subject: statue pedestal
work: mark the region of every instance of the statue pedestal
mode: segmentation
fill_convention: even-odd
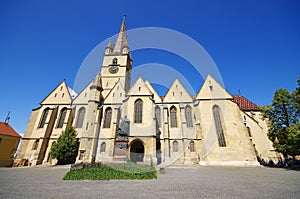
[[[127,137],[117,137],[115,143],[114,152],[113,163],[125,163],[127,158],[128,145],[128,141],[129,142]]]

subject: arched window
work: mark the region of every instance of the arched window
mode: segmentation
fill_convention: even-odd
[[[105,152],[106,150],[106,143],[104,142],[101,143],[100,152]]]
[[[222,125],[220,110],[220,108],[216,105],[214,106],[213,107],[213,113],[216,129],[218,140],[219,146],[222,147],[226,147],[226,144],[223,130]]]
[[[185,108],[185,113],[186,123],[187,127],[193,127],[192,112],[191,108],[188,104]]]
[[[36,139],[33,145],[32,150],[37,150],[39,142],[39,139]]]
[[[58,120],[57,128],[62,128],[64,123],[67,111],[67,109],[65,108],[63,108],[60,113],[59,122]]]
[[[179,142],[175,141],[173,143],[173,152],[178,152],[178,143]]]
[[[171,128],[176,128],[177,126],[177,113],[175,112],[177,112],[175,107],[173,105],[170,110],[170,118]]]
[[[110,128],[112,116],[112,110],[109,106],[107,109],[106,107],[105,113],[104,124],[103,128]]]
[[[139,99],[135,101],[134,108],[134,122],[137,123],[142,123],[142,117],[143,101],[140,99]]]
[[[159,106],[156,106],[155,109],[155,116],[158,128],[159,127],[161,127],[161,111]]]
[[[195,145],[194,141],[190,141],[190,152],[195,152]]]
[[[115,58],[113,60],[113,65],[117,65],[118,64],[118,60],[119,59]]]
[[[85,114],[85,109],[86,108],[82,107],[78,110],[77,116],[76,127],[78,128],[82,128],[84,120]]]
[[[39,126],[37,127],[39,128],[43,128],[46,122],[47,117],[49,112],[49,108],[46,108],[43,112],[40,122]]]

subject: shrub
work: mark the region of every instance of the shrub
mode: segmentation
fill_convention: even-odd
[[[57,159],[58,160],[57,164],[68,164],[73,163],[75,162],[78,150],[78,143],[76,138],[77,134],[74,128],[72,127],[67,127],[65,131],[63,131],[61,135],[59,137],[57,143],[56,143],[51,147],[51,151],[50,153],[52,157]]]

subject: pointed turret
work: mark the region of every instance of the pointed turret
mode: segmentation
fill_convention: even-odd
[[[90,87],[90,100],[88,101],[91,101],[99,103],[101,101],[102,97],[101,91],[103,90],[102,85],[101,73],[99,72],[96,77],[93,81]]]
[[[112,35],[110,39],[110,40],[106,48],[105,54],[107,55],[112,53]]]
[[[93,88],[97,88],[95,89],[102,91],[103,90],[102,85],[101,73],[99,71],[96,77],[93,81],[92,86],[91,84],[91,89]]]
[[[113,51],[111,51],[115,54],[127,54],[129,51],[127,37],[126,31],[125,18],[125,14],[121,25],[120,30],[114,44]]]

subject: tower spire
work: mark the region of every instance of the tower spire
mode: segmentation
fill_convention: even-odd
[[[126,16],[124,13],[122,23],[117,37],[114,44],[113,51],[111,52],[118,54],[122,54],[123,49],[124,47],[128,47],[128,44],[126,30],[126,26],[125,22]]]

